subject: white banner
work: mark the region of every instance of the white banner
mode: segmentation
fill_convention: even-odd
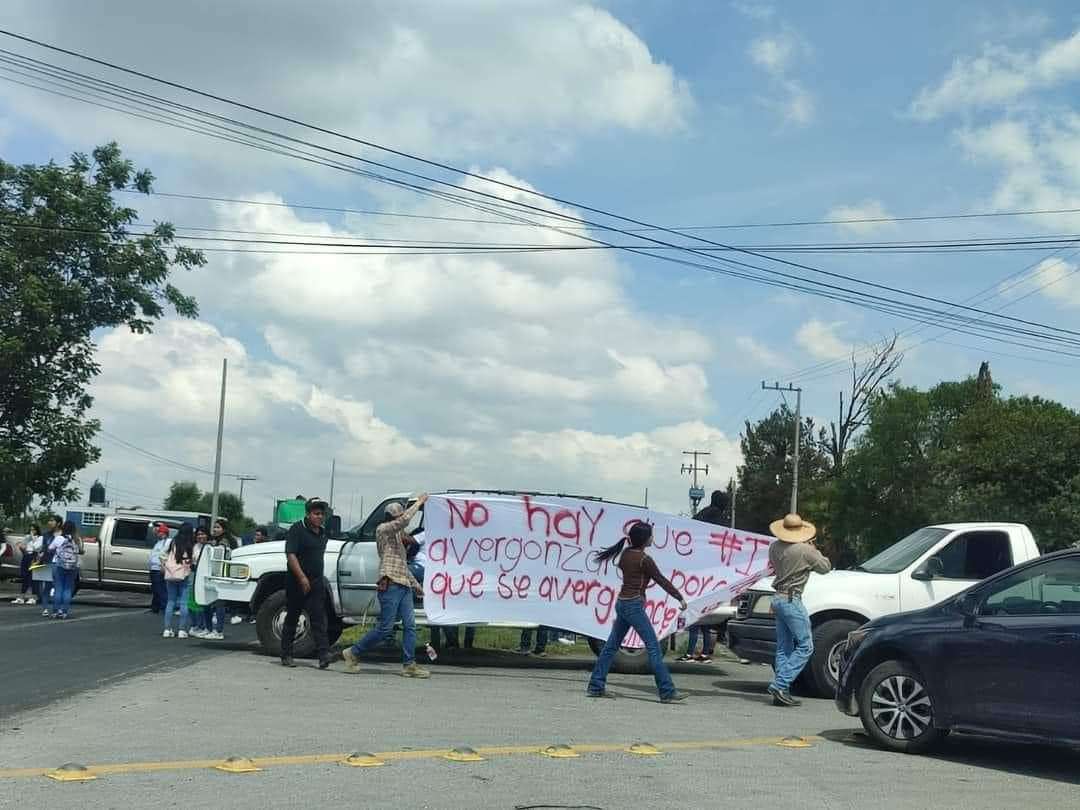
[[[618,541],[632,523],[643,520],[653,526],[653,544],[649,551],[661,571],[684,596],[689,609],[682,613],[677,602],[654,582],[646,594],[646,608],[659,638],[665,637],[730,601],[767,573],[770,538],[640,508],[595,501],[544,496],[451,496],[431,496],[424,509],[425,563],[425,611],[429,623],[446,625],[489,622],[536,623],[599,638],[607,638],[622,580],[616,561],[597,562],[596,553]],[[639,647],[640,642],[632,632],[624,644]]]

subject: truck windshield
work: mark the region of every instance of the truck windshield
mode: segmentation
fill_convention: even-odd
[[[861,564],[856,569],[870,573],[891,574],[898,573],[908,567],[950,532],[944,528],[927,527],[918,530]]]

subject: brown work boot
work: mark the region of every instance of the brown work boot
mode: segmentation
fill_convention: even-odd
[[[415,662],[411,662],[403,667],[402,676],[408,678],[412,678],[425,679],[430,678],[430,672],[416,664]]]
[[[359,672],[359,660],[356,655],[352,652],[351,648],[345,648],[342,652],[342,658],[345,664],[346,672],[355,673]]]

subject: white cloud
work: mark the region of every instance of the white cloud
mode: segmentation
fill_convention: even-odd
[[[1059,258],[1047,258],[1038,264],[1024,279],[1023,283],[1010,285],[1003,291],[1012,296],[1026,297],[1036,293],[1066,308],[1080,308],[1080,263]]]
[[[785,359],[777,352],[749,336],[738,336],[735,341],[736,347],[741,353],[748,356],[755,364],[767,368],[780,368],[786,364]]]
[[[751,62],[768,74],[774,87],[775,95],[764,100],[766,106],[775,109],[785,123],[801,127],[811,124],[816,117],[817,105],[814,95],[792,74],[797,65],[809,55],[810,49],[804,39],[789,27],[779,31],[757,37],[749,44],[747,52]]]
[[[1080,78],[1080,29],[1067,38],[1048,43],[1039,51],[1018,51],[996,45],[988,45],[977,57],[957,57],[946,75],[936,86],[923,88],[912,103],[911,112],[919,119],[930,120],[958,111],[998,106],[1014,101],[1030,91],[1050,87]]]
[[[775,15],[776,11],[775,6],[760,2],[752,2],[749,0],[736,0],[730,4],[734,10],[740,14],[750,19],[761,22],[767,21]]]
[[[863,220],[888,218],[892,216],[880,200],[869,199],[857,204],[833,206],[826,214],[825,218],[832,221],[847,220]],[[877,222],[865,222],[851,221],[849,222],[837,222],[835,227],[857,233],[865,233],[887,227],[889,223]]]
[[[796,342],[812,356],[817,359],[824,360],[835,360],[850,357],[853,348],[851,344],[842,340],[836,333],[843,323],[826,323],[815,318],[803,324],[796,332]]]
[[[527,159],[549,162],[565,154],[579,138],[612,129],[664,134],[684,128],[695,106],[687,82],[652,55],[646,43],[608,11],[572,0],[517,4],[513,10],[491,0],[449,3],[361,4],[343,0],[324,5],[318,13],[296,15],[294,3],[278,0],[220,3],[203,0],[181,4],[148,4],[125,0],[109,3],[109,25],[103,25],[96,5],[53,0],[8,0],[2,16],[74,49],[109,58],[122,52],[121,62],[367,139],[442,158]],[[217,150],[252,155],[220,144],[210,151],[204,138],[5,84],[0,89],[18,114],[46,124],[63,136],[76,132],[86,141],[119,136],[126,146],[181,151],[195,158]],[[204,56],[193,60],[193,47]]]

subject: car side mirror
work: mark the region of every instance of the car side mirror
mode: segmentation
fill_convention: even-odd
[[[944,566],[942,561],[937,557],[930,557],[912,573],[912,578],[921,581],[930,581],[944,574]]]

